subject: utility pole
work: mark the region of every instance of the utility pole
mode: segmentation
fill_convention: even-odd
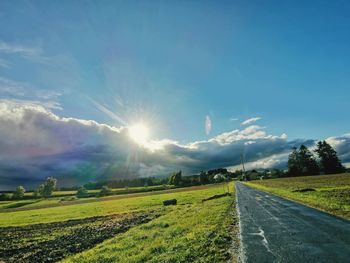
[[[241,156],[242,170],[242,179],[245,180],[246,180],[246,174],[245,176],[246,171],[245,173],[244,159],[244,155],[242,152]]]

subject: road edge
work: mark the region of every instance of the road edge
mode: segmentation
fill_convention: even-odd
[[[246,262],[246,258],[244,246],[242,240],[242,232],[241,219],[241,215],[238,203],[238,193],[236,185],[239,182],[235,182],[234,184],[235,188],[235,206],[237,214],[238,221],[239,241],[239,247],[237,261],[240,263],[244,263]]]

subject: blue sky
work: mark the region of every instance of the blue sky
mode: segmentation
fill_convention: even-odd
[[[266,1],[213,1],[30,1],[1,1],[0,6],[0,40],[10,46],[24,47],[33,49],[49,61],[40,63],[33,58],[26,59],[10,54],[2,54],[2,61],[6,61],[7,67],[0,67],[1,77],[26,84],[26,90],[46,90],[60,94],[56,99],[61,105],[60,116],[90,119],[117,126],[122,124],[99,110],[90,99],[106,107],[128,123],[142,118],[152,126],[152,134],[158,138],[170,138],[185,142],[206,138],[204,123],[206,115],[210,116],[214,135],[239,127],[241,121],[254,116],[262,117],[260,123],[274,133],[287,133],[290,138],[323,138],[333,135],[340,135],[350,130],[348,100],[350,96],[350,48],[350,4],[346,1]]]
[[[350,76],[350,5],[348,1],[0,1],[0,129],[0,185],[15,185],[19,180],[36,180],[53,174],[85,181],[108,177],[165,175],[180,168],[187,174],[218,167],[239,167],[241,152],[246,154],[247,166],[253,168],[285,168],[290,149],[303,143],[312,148],[316,140],[325,139],[337,150],[342,161],[350,165],[350,124],[349,120]],[[128,127],[143,122],[150,130],[150,136],[143,145],[129,139]]]

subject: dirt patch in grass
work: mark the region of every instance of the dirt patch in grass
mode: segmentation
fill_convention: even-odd
[[[6,227],[0,228],[0,261],[11,262],[55,262],[70,255],[80,252],[93,247],[97,244],[118,234],[125,232],[132,227],[148,222],[160,216],[157,212],[152,211],[147,213],[134,213],[119,215],[104,216],[81,219],[54,223],[30,225],[21,227]]]

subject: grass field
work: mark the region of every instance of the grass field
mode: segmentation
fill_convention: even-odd
[[[2,245],[0,249],[0,261],[11,262],[52,262],[64,259],[64,262],[211,262],[225,262],[233,256],[238,247],[237,222],[234,206],[234,195],[225,196],[204,202],[201,200],[216,195],[221,195],[224,191],[222,185],[210,185],[206,186],[170,190],[166,192],[144,193],[139,196],[125,196],[121,199],[101,199],[90,202],[67,205],[37,209],[35,206],[27,210],[0,213],[0,241]],[[162,200],[177,198],[178,205],[163,207]],[[233,189],[231,184],[231,194]]]
[[[176,188],[174,185],[157,185],[153,186],[149,186],[135,187],[115,188],[112,188],[112,193],[116,195],[119,194],[137,193],[144,192],[155,191],[171,189]],[[73,196],[76,195],[77,190],[65,190],[63,191],[54,191],[52,195],[55,197]],[[93,195],[97,194],[101,191],[99,190],[87,190],[88,193]],[[29,197],[33,196],[33,193],[34,192],[30,191],[25,193],[25,197]]]
[[[133,197],[149,195],[156,195],[162,193],[168,193],[188,191],[211,187],[208,185],[204,186],[196,186],[183,188],[163,186],[159,187],[153,186],[150,188],[140,187],[136,187],[132,190],[126,189],[126,190],[130,192],[122,193],[124,189],[120,189],[119,193],[108,196],[103,197],[99,197],[77,198],[76,196],[64,195],[62,196],[60,191],[54,192],[53,196],[47,199],[43,198],[35,199],[15,200],[11,201],[0,201],[0,213],[6,212],[37,209],[40,208],[48,208],[60,206],[96,202],[111,200],[122,199]],[[96,192],[99,190],[89,190]],[[64,194],[67,191],[63,191]],[[144,191],[141,189],[146,189]]]
[[[297,177],[274,179],[259,181],[252,181],[247,184],[253,187],[285,197],[289,199],[297,201],[330,213],[350,220],[350,173],[344,174]]]

